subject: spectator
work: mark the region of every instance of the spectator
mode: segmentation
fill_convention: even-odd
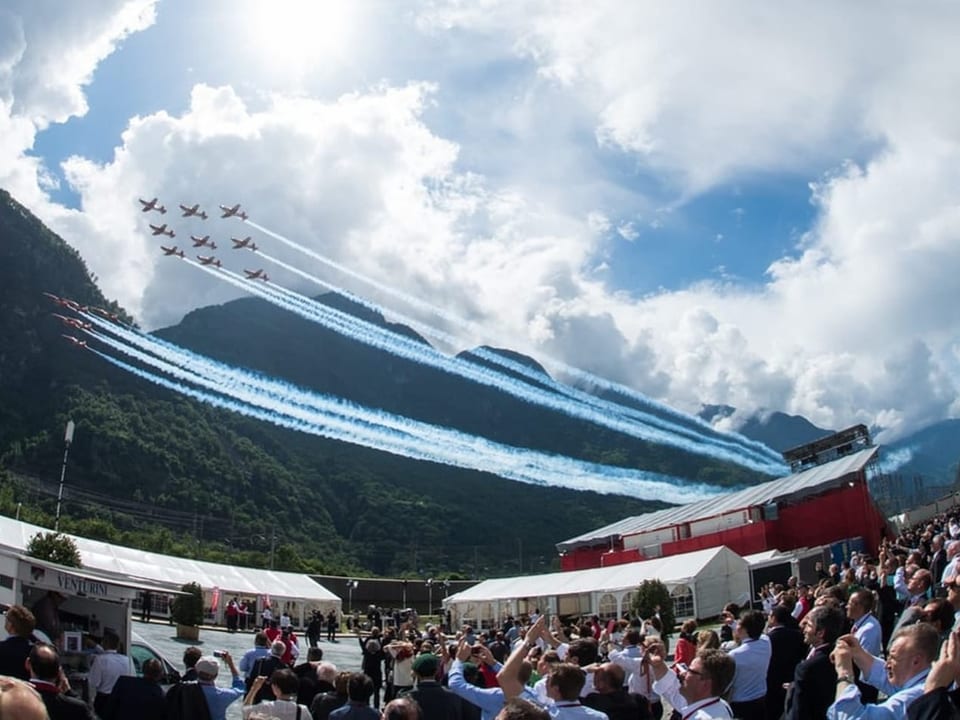
[[[328,720],[329,715],[332,711],[345,705],[349,701],[348,686],[352,673],[344,671],[338,673],[334,683],[334,691],[325,693],[317,696],[312,703],[310,709],[314,720]]]
[[[909,705],[923,694],[924,684],[932,663],[938,654],[939,636],[935,628],[927,623],[918,623],[903,629],[893,638],[886,662],[869,654],[862,649],[854,636],[846,635],[839,639],[833,652],[834,665],[837,673],[836,698],[826,714],[830,720],[853,718],[905,720]],[[884,702],[876,705],[863,705],[859,690],[853,681],[853,663],[861,669],[863,680],[876,687],[888,697]]]
[[[269,679],[258,675],[244,699],[243,717],[248,719],[255,710],[278,720],[313,720],[311,713],[306,706],[297,702],[297,697],[300,685],[298,677],[291,669],[285,669],[274,670]],[[275,700],[266,700],[255,705],[254,700],[263,685],[269,682]]]
[[[330,720],[381,720],[381,714],[369,706],[370,700],[374,693],[374,685],[371,679],[364,673],[352,673],[348,683],[348,702],[343,706],[331,712],[328,716]]]
[[[235,701],[243,697],[245,689],[244,682],[229,652],[224,651],[220,657],[230,670],[232,677],[231,688],[216,687],[216,679],[219,673],[219,663],[216,657],[204,656],[196,664],[198,676],[198,682],[206,701],[210,716],[210,720],[226,720],[225,716],[227,708]]]
[[[107,713],[101,720],[165,720],[167,716],[166,698],[161,683],[164,674],[162,664],[156,658],[150,658],[143,663],[143,677],[125,676],[118,678],[110,697]]]
[[[9,636],[4,641],[0,642],[0,675],[18,678],[25,680],[29,679],[29,674],[26,668],[25,663],[30,653],[32,643],[31,636],[36,626],[35,618],[32,612],[23,605],[11,605],[5,613],[5,629]]]
[[[184,652],[182,659],[185,667],[185,672],[181,679],[184,682],[190,682],[197,681],[196,663],[202,656],[202,651],[196,647],[188,647]]]
[[[734,635],[740,644],[728,653],[734,661],[736,669],[732,687],[730,691],[730,705],[736,717],[742,720],[765,720],[766,679],[771,656],[771,643],[762,634],[767,621],[761,612],[753,610],[744,610]]]
[[[102,642],[103,652],[94,656],[87,678],[89,690],[93,700],[93,706],[98,715],[105,716],[110,699],[110,695],[119,677],[130,674],[130,660],[127,656],[119,652],[120,638],[114,631],[108,629],[103,632]]]
[[[817,607],[808,614],[801,623],[804,640],[811,650],[805,659],[796,666],[783,710],[783,720],[820,720],[826,717],[827,708],[833,703],[835,693],[836,673],[829,657],[842,630],[844,621],[842,611],[831,607]]]
[[[50,720],[96,720],[93,710],[76,694],[71,690],[61,669],[59,653],[55,647],[51,645],[38,643],[32,647],[25,663],[31,683],[38,692],[45,706]],[[20,714],[11,716],[19,718]]]
[[[669,671],[665,662],[666,649],[661,645],[650,647],[648,654],[650,666],[655,678],[654,690],[668,702],[685,720],[709,720],[714,719],[729,720],[734,717],[731,708],[723,698],[725,691],[733,681],[736,669],[734,660],[720,650],[705,650],[699,652],[689,667],[677,674]]]

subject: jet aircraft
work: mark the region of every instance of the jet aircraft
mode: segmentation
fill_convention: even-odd
[[[248,216],[244,211],[240,210],[241,207],[240,202],[231,207],[224,205],[219,206],[222,211],[221,218],[238,217],[242,220],[247,220]]]
[[[209,266],[210,265],[217,267],[221,267],[221,261],[213,256],[207,256],[197,255],[197,258],[201,265]]]
[[[79,312],[86,309],[78,303],[72,300],[66,298],[62,298],[51,293],[45,292],[42,293],[58,305],[65,307],[76,312]]]
[[[115,322],[119,322],[120,320],[119,315],[108,311],[98,307],[90,307],[89,311],[94,313],[108,320]]]
[[[246,279],[254,280],[255,279],[260,279],[265,282],[269,282],[269,278],[262,268],[255,271],[243,270],[247,277]]]
[[[160,245],[161,249],[165,256],[177,256],[183,259],[184,255],[184,250],[178,250],[178,247],[176,245],[170,248]]]
[[[158,226],[151,224],[148,226],[151,228],[153,236],[160,235],[166,235],[171,238],[175,237],[175,233],[172,229],[168,229],[166,223]]]
[[[197,216],[204,220],[208,217],[205,211],[199,211],[199,204],[197,203],[190,207],[182,204],[178,205],[183,212],[181,217],[186,217]]]
[[[53,316],[59,319],[66,326],[81,330],[87,330],[92,329],[92,324],[88,322],[85,322],[79,319],[65,316],[53,312]]]
[[[144,212],[155,210],[162,214],[167,212],[166,208],[162,205],[158,205],[158,199],[155,197],[149,201],[137,198],[142,205],[141,211]]]
[[[217,249],[217,246],[215,242],[210,240],[210,236],[206,235],[202,237],[191,235],[191,239],[195,248],[198,247],[208,246],[212,249]]]
[[[233,237],[230,238],[234,245],[233,249],[238,249],[247,248],[255,252],[259,249],[258,248],[255,242],[251,242],[251,236],[247,236],[246,238],[240,239]]]
[[[88,343],[84,340],[81,340],[71,335],[63,334],[62,336],[72,343],[74,345],[78,347],[86,348]]]

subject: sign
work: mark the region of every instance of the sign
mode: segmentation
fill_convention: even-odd
[[[119,601],[134,599],[138,593],[136,588],[111,582],[103,578],[79,572],[75,573],[30,562],[29,560],[21,560],[17,577],[26,585],[57,592],[66,596],[87,597],[93,599]]]

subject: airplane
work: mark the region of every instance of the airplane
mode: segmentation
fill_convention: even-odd
[[[93,306],[89,308],[89,311],[99,315],[104,318],[114,322],[119,322],[120,320],[118,315],[98,307]]]
[[[62,336],[68,340],[74,345],[78,347],[87,348],[87,343],[85,340],[81,340],[73,336],[64,334]]]
[[[207,256],[197,255],[197,258],[201,265],[207,266],[212,265],[216,267],[221,267],[221,261],[212,256]]]
[[[256,243],[251,243],[251,236],[248,236],[242,240],[231,236],[231,240],[234,244],[234,249],[248,248],[252,251],[256,252],[258,249]]]
[[[65,307],[76,312],[83,311],[87,309],[74,301],[66,298],[62,298],[51,293],[45,292],[42,293],[58,305]]]
[[[155,196],[152,200],[146,201],[142,199],[138,199],[142,205],[141,212],[147,212],[151,210],[155,210],[163,214],[167,212],[166,208],[162,205],[157,204],[158,199]]]
[[[231,207],[223,205],[218,206],[223,212],[220,218],[226,218],[235,216],[244,221],[248,219],[248,215],[244,211],[240,210],[241,205],[238,203]]]
[[[243,272],[247,275],[247,279],[253,280],[256,279],[260,279],[265,282],[269,282],[269,278],[262,268],[255,271],[252,271],[244,269]]]
[[[161,245],[161,249],[165,256],[177,256],[184,259],[184,250],[178,250],[176,245],[171,248],[166,247]]]
[[[191,208],[180,203],[179,207],[183,212],[182,217],[196,216],[206,220],[208,216],[204,211],[199,211],[199,204],[194,204]]]
[[[209,240],[210,236],[206,235],[202,237],[191,235],[190,237],[194,244],[193,246],[196,247],[209,246],[212,250],[218,248],[215,242]]]
[[[66,326],[82,330],[87,330],[92,329],[92,324],[88,322],[54,313],[53,316],[59,319]]]
[[[158,226],[151,224],[149,226],[152,230],[152,235],[166,235],[172,238],[175,236],[175,232],[171,229],[167,229],[166,223]]]

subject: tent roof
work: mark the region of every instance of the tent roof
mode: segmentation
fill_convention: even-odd
[[[143,580],[147,584],[177,588],[189,582],[196,582],[206,589],[219,588],[222,592],[251,595],[268,594],[273,598],[312,600],[340,601],[339,597],[304,574],[230,566],[149,552],[70,535],[75,540],[80,551],[84,567],[132,580]],[[36,533],[51,530],[0,515],[0,544],[19,553],[24,552],[29,541]]]
[[[869,447],[838,459],[809,469],[738,491],[696,502],[628,518],[557,544],[558,551],[565,552],[581,546],[589,546],[625,536],[668,527],[682,523],[721,515],[729,512],[768,504],[772,502],[797,499],[827,490],[839,485],[845,477],[862,470],[876,455],[878,448]]]
[[[606,567],[521,577],[490,579],[447,598],[445,603],[456,603],[556,596],[590,592],[598,590],[615,591],[634,589],[646,579],[658,579],[668,585],[690,582],[715,558],[722,554],[727,554],[742,562],[741,558],[725,546],[720,546],[690,553]]]
[[[789,561],[792,556],[781,554],[779,550],[773,549],[743,556],[743,559],[751,566],[762,565],[772,560],[781,558],[785,561]]]

